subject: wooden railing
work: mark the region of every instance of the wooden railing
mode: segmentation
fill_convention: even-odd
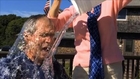
[[[140,77],[140,66],[139,68],[140,64],[140,56],[124,56],[125,59],[122,64],[123,68],[124,76],[125,78],[123,79],[133,79],[137,77],[137,78]],[[57,57],[55,58],[60,60],[58,61],[62,62],[62,64],[65,68],[66,61],[70,63],[69,66],[69,74],[71,77],[72,73],[72,64],[74,56],[74,54],[58,54],[54,56]]]
[[[124,76],[126,77],[126,79],[130,79],[131,78],[131,79],[136,79],[137,76],[137,79],[140,79],[140,56],[124,56],[125,59],[123,63],[124,64],[124,67],[123,67],[124,68]],[[138,77],[139,77],[139,78]]]
[[[123,70],[124,74],[124,79],[140,79],[140,78],[137,77],[140,77],[140,56],[124,56],[125,59],[122,64],[123,68],[124,72]],[[74,56],[74,54],[56,54],[55,57],[66,69],[70,77],[71,75],[72,77],[72,64]],[[6,53],[1,53],[0,51],[0,57],[4,57],[8,54]]]
[[[69,76],[72,76],[72,71],[73,65],[72,67],[73,62],[74,54],[56,54],[55,57],[68,71]],[[67,62],[69,66],[67,68],[66,66]]]

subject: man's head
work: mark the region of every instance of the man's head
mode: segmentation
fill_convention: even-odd
[[[25,52],[29,58],[33,61],[36,61],[37,58],[37,62],[42,62],[42,61],[48,54],[48,52],[54,41],[55,28],[53,24],[46,16],[42,15],[37,15],[35,16],[30,17],[26,22],[25,22],[23,27],[24,27],[23,35],[25,43]]]

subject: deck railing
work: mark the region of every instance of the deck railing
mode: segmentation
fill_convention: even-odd
[[[140,78],[137,77],[140,77],[140,66],[139,68],[140,64],[140,56],[124,56],[125,59],[122,64],[123,68],[124,75],[124,79],[136,79],[134,78],[140,79]],[[57,54],[55,55],[56,59],[57,59],[61,62],[64,67],[67,67],[65,66],[69,61],[69,67],[68,70],[69,68],[69,73],[68,73],[71,77],[72,73],[72,65],[74,54]]]
[[[124,79],[140,79],[140,56],[124,56],[125,59],[122,64],[123,68],[124,75]],[[72,67],[73,69],[72,64],[74,56],[74,54],[56,54],[55,57],[65,68],[69,75],[70,76],[72,76]],[[4,57],[8,54],[6,53],[1,53],[0,51],[0,58],[3,57]]]

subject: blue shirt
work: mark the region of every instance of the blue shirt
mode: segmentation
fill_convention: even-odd
[[[50,78],[45,78],[45,74],[42,69],[41,66],[35,64],[29,59],[27,57],[24,52],[19,53],[15,54],[7,55],[7,57],[3,58],[0,59],[0,79],[69,79],[69,78],[62,66],[55,60],[54,62],[53,60],[54,77]]]

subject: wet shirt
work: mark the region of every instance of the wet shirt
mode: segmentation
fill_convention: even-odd
[[[53,60],[54,68],[54,77],[49,77],[49,75],[46,76],[49,78],[45,78],[45,74],[47,73],[44,73],[41,67],[41,66],[35,64],[29,59],[28,59],[26,55],[22,52],[22,53],[13,54],[9,55],[6,56],[8,57],[2,58],[0,60],[0,79],[69,79],[69,78],[62,66],[55,60],[54,62]],[[49,72],[50,71],[46,72],[49,73]]]
[[[40,79],[45,79],[44,76],[42,69],[41,70],[40,66],[36,65],[30,60],[28,59],[24,53],[20,53],[22,54],[10,55],[9,54],[6,58],[2,58],[0,61],[0,79],[29,79],[27,78],[32,79],[37,79],[35,78]]]

